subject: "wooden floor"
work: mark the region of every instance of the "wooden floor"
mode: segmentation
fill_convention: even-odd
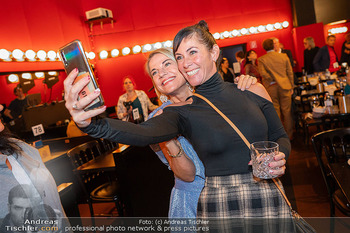
[[[329,199],[327,193],[326,187],[320,172],[315,155],[313,151],[311,141],[309,145],[305,145],[301,132],[295,133],[295,137],[292,143],[292,151],[287,163],[288,165],[286,173],[282,180],[284,186],[288,197],[292,204],[294,209],[303,217],[330,217]],[[113,204],[97,204],[95,212],[98,213],[102,212],[104,213],[112,210],[114,206]],[[87,205],[79,205],[81,217],[89,217],[89,210]],[[336,210],[336,216],[341,217],[345,217],[342,213]],[[114,214],[118,216],[118,213]]]

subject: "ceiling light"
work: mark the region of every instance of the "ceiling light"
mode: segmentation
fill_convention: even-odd
[[[234,30],[231,32],[234,37],[238,36],[240,33],[238,30]]]
[[[227,31],[224,31],[223,34],[224,38],[228,38],[230,35],[231,34]]]
[[[258,31],[261,32],[265,32],[266,31],[266,27],[262,25],[258,26]]]
[[[113,57],[117,57],[119,54],[119,50],[117,49],[113,49],[111,52],[111,56]]]
[[[45,76],[44,72],[35,72],[35,77],[41,79],[39,78],[44,78]]]
[[[282,29],[282,27],[281,23],[278,22],[274,24],[274,28],[277,29]]]
[[[214,39],[218,40],[219,38],[220,40],[220,33],[217,32],[213,34]]]
[[[46,59],[46,55],[47,55],[45,51],[44,50],[40,50],[37,52],[37,56],[41,61],[45,61]]]
[[[28,80],[32,79],[32,77],[31,73],[24,73],[21,75],[23,79],[27,79]]]
[[[248,33],[248,30],[246,28],[242,28],[240,31],[242,35],[244,35]]]
[[[173,44],[174,43],[170,40],[169,40],[164,43],[164,47],[171,48]]]
[[[124,56],[130,54],[131,51],[129,47],[125,47],[122,49],[122,53]]]
[[[5,49],[0,49],[0,59],[7,60],[10,58],[10,52]]]
[[[12,83],[19,82],[19,78],[17,74],[11,74],[8,76],[8,80]]]
[[[102,50],[99,54],[100,59],[106,59],[108,56],[108,52],[106,50]]]
[[[49,71],[48,74],[52,76],[57,76],[58,75],[57,71]]]
[[[88,58],[92,60],[93,59],[95,59],[96,55],[94,52],[89,52],[88,54]]]
[[[272,31],[274,28],[272,24],[270,24],[266,25],[267,32],[268,31]]]
[[[47,57],[52,61],[56,60],[57,55],[55,51],[51,50],[49,52],[48,50]]]
[[[257,32],[257,27],[250,27],[249,30],[249,32],[253,34]]]
[[[139,45],[137,45],[133,47],[133,53],[136,54],[140,52],[141,50],[141,46]]]
[[[283,28],[287,28],[289,26],[289,22],[288,21],[284,21],[282,24]]]
[[[32,50],[27,50],[25,53],[25,57],[30,60],[32,61],[35,60],[35,56],[36,56],[35,52]]]
[[[162,46],[163,45],[159,42],[158,42],[154,44],[154,48],[156,49],[160,49]]]
[[[146,52],[151,50],[152,48],[153,47],[149,44],[147,44],[143,46],[143,48]]]
[[[15,49],[14,51],[13,49],[12,55],[15,59],[19,61],[23,61],[24,52],[19,49]]]

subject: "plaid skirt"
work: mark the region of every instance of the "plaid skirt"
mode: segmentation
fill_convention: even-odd
[[[290,209],[280,192],[272,180],[254,179],[252,173],[247,173],[245,174],[238,174],[227,176],[206,177],[205,186],[203,189],[199,198],[197,213],[197,218],[241,218],[253,217],[274,218],[292,218]],[[279,180],[278,181],[281,187],[283,186]]]

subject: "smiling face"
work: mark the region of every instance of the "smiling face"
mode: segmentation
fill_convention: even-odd
[[[180,72],[175,61],[164,54],[158,53],[151,58],[149,62],[149,68],[151,76],[156,87],[162,94],[169,95],[174,95],[178,93],[183,88],[186,86],[186,81]]]
[[[218,57],[219,53],[219,47],[215,44],[211,50],[209,51],[207,47],[202,43],[201,44],[196,35],[183,39],[176,52],[175,55],[178,64],[178,68],[187,80],[192,86],[197,86],[202,84],[210,78],[217,71],[215,63]]]

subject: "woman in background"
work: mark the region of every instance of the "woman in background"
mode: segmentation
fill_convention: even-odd
[[[64,231],[62,228],[69,225],[63,209],[61,205],[60,198],[57,191],[57,186],[52,176],[43,163],[38,150],[24,142],[15,138],[5,130],[4,126],[0,120],[0,207],[0,218],[4,219],[0,228],[0,232],[13,232],[6,229],[6,226],[11,226],[22,227],[27,224],[24,223],[26,213],[32,213],[35,220],[39,215],[41,220],[56,219],[60,231]],[[3,107],[0,104],[0,109]],[[39,214],[36,217],[35,213]]]
[[[258,70],[257,57],[257,53],[253,50],[249,50],[246,55],[246,62],[244,66],[244,71],[246,75],[249,75],[257,78],[258,82],[261,83],[261,78],[260,74]]]
[[[126,76],[123,80],[123,89],[127,92],[120,96],[118,102],[116,109],[117,114],[118,118],[124,121],[130,121],[136,123],[140,123],[144,121],[148,118],[148,110],[152,111],[156,109],[159,105],[154,105],[144,91],[140,90],[135,90],[136,86],[134,79],[130,76]]]
[[[317,53],[319,49],[319,47],[315,46],[315,43],[313,37],[305,37],[303,41],[305,49],[304,52],[304,69],[307,75],[308,74],[312,74],[314,73],[313,60]]]
[[[229,68],[229,63],[227,58],[223,57],[220,63],[219,69],[219,73],[222,77],[224,81],[234,83],[235,76],[232,68]]]

